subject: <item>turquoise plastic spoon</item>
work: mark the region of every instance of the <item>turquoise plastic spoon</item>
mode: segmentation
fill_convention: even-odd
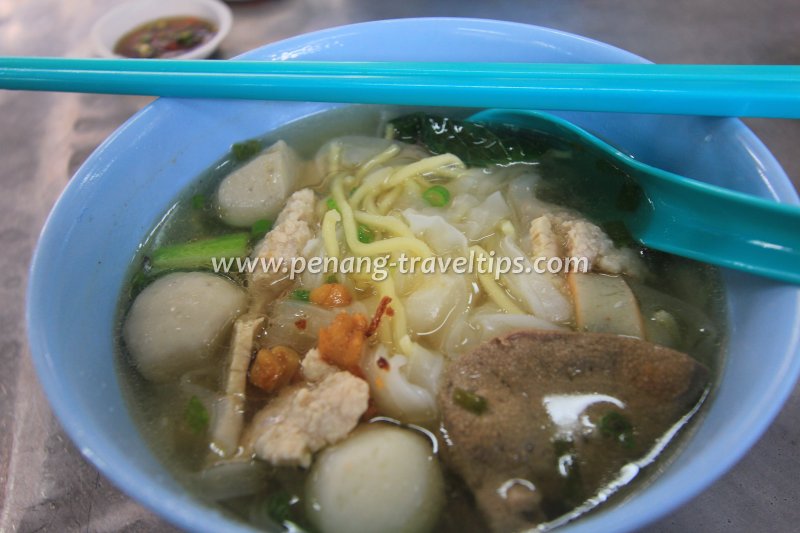
[[[800,284],[800,208],[771,201],[707,184],[652,167],[634,159],[572,123],[546,113],[510,110],[487,110],[471,116],[469,121],[511,125],[550,134],[578,144],[609,162],[621,172],[621,178],[617,184],[597,184],[597,194],[614,195],[627,183],[637,183],[644,195],[636,206],[629,210],[619,209],[612,215],[623,221],[633,237],[651,248],[714,264],[793,283]]]

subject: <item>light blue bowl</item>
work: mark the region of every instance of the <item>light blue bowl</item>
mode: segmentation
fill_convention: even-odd
[[[62,425],[86,457],[123,491],[177,525],[193,531],[251,531],[246,525],[234,521],[185,492],[148,450],[126,409],[115,368],[113,336],[118,299],[125,273],[140,242],[182,189],[226,152],[232,142],[262,134],[283,124],[331,108],[325,104],[160,99],[141,111],[98,148],[72,179],[47,221],[33,260],[28,297],[28,323],[31,348],[39,379]],[[800,302],[798,288],[732,272],[725,272],[731,324],[730,349],[722,381],[700,426],[671,466],[646,489],[564,529],[572,532],[633,530],[669,512],[699,493],[741,458],[774,418],[795,383],[800,367]],[[459,19],[405,19],[347,26],[304,35],[264,47],[245,55],[248,59],[503,61],[560,62],[643,62],[639,57],[596,41],[539,27],[495,21]],[[648,163],[687,176],[788,203],[798,203],[797,195],[776,160],[739,120],[576,113],[562,115]]]

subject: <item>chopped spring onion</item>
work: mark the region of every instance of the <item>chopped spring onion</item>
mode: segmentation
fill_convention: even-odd
[[[373,232],[370,228],[363,224],[359,224],[357,230],[358,236],[358,240],[362,243],[367,244],[373,242],[375,237]]]
[[[231,150],[234,157],[237,161],[241,162],[251,158],[261,151],[262,147],[261,142],[255,139],[252,139],[233,144]]]
[[[610,411],[600,418],[598,426],[602,435],[616,440],[626,448],[630,448],[634,446],[633,426],[627,417],[615,411]]]
[[[479,415],[485,412],[488,408],[488,402],[484,397],[472,392],[460,388],[456,388],[453,393],[453,400],[456,404],[470,412]]]
[[[292,292],[290,297],[295,300],[304,301],[310,301],[310,291],[303,289],[297,289]]]
[[[333,284],[338,283],[338,279],[336,275],[332,274],[326,277],[325,283],[328,284]]]
[[[435,207],[441,207],[447,205],[450,200],[450,193],[448,189],[440,185],[435,185],[426,190],[423,194],[423,198],[431,205]]]
[[[191,201],[193,209],[200,210],[206,208],[206,197],[202,194],[197,194],[192,197]]]
[[[151,273],[179,269],[208,269],[214,267],[213,258],[229,258],[247,256],[250,238],[248,233],[235,233],[216,237],[208,238],[180,244],[164,246],[155,250],[149,258]]]
[[[184,45],[189,45],[196,41],[197,39],[194,32],[190,30],[185,30],[178,33],[176,40],[179,44]]]
[[[266,219],[262,219],[257,221],[252,225],[251,230],[251,237],[256,240],[261,239],[265,234],[271,230],[272,226],[272,221]]]
[[[279,524],[283,524],[289,517],[290,511],[290,507],[292,503],[292,497],[288,492],[281,490],[269,497],[266,503],[267,508],[267,512],[270,518]]]
[[[339,211],[339,208],[335,200],[331,197],[329,197],[326,201],[326,205],[329,210],[334,210]]]
[[[192,396],[187,405],[184,415],[185,420],[190,429],[195,433],[202,433],[208,426],[210,417],[206,408],[197,396]]]

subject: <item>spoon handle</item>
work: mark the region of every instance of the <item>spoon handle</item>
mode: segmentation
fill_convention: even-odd
[[[339,62],[265,61],[213,61],[0,57],[0,89],[151,95],[176,97],[369,103],[381,104],[530,109],[544,109],[779,118],[800,118],[800,66],[604,64]]]
[[[702,261],[800,285],[800,208],[747,195],[663,172],[660,177],[650,176],[639,180],[650,202],[629,219],[629,228],[644,244],[653,248]]]

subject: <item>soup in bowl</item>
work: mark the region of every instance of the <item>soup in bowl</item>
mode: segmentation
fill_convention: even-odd
[[[575,194],[569,175],[606,179],[615,170],[576,147],[533,132],[463,122],[464,111],[407,110],[300,103],[159,100],[137,115],[90,158],[63,196],[48,222],[34,262],[29,307],[32,348],[42,382],[61,421],[86,456],[128,493],[183,527],[200,530],[300,527],[323,531],[464,529],[465,525],[504,531],[533,527],[622,530],[639,526],[685,501],[731,465],[764,429],[796,378],[797,290],[643,250],[618,225]],[[257,50],[248,57],[361,60],[642,61],[626,53],[582,38],[530,26],[484,21],[430,19],[372,23],[303,36]],[[572,113],[563,115],[647,163],[727,187],[796,202],[788,180],[762,145],[736,120]],[[533,269],[554,259],[582,259],[576,271]],[[401,46],[410,31],[420,39],[414,46]],[[782,308],[777,325],[765,310]]]

